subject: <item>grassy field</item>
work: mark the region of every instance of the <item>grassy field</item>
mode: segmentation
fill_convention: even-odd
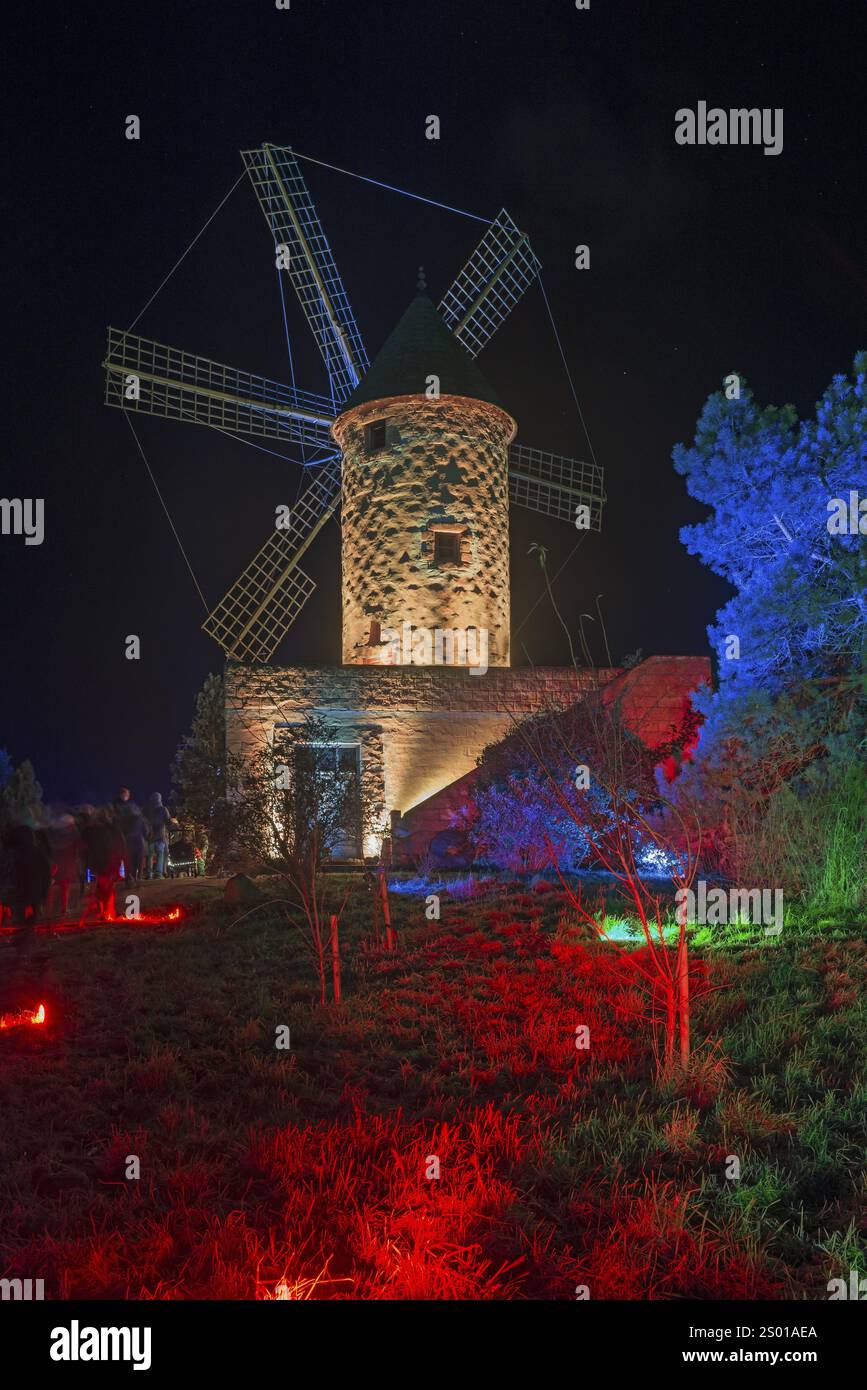
[[[47,1023],[0,1032],[0,1274],[45,1279],[46,1298],[575,1298],[579,1284],[594,1298],[826,1299],[828,1279],[866,1268],[864,1159],[867,940],[855,926],[705,943],[694,952],[704,979],[694,1009],[695,1064],[677,1086],[658,1084],[649,1032],[629,967],[571,923],[563,895],[490,882],[478,897],[443,891],[441,921],[426,921],[424,894],[392,893],[399,948],[387,954],[372,938],[372,900],[355,878],[343,919],[344,1003],[322,1009],[301,934],[270,908],[238,922],[211,881],[147,886],[145,908],[186,900],[184,920],[163,926],[128,923],[38,933],[26,944],[4,931],[0,947],[2,1008],[47,1005]],[[577,1025],[590,1026],[592,1047],[575,1048]],[[281,1025],[291,1029],[291,1051],[274,1046]],[[140,1178],[125,1176],[128,1154],[140,1158]],[[725,1177],[732,1155],[740,1161],[740,1181]]]

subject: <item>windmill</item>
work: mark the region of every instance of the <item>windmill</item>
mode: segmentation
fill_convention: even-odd
[[[105,361],[106,405],[313,449],[312,479],[291,511],[288,525],[273,531],[248,566],[203,623],[203,628],[234,660],[268,662],[316,586],[300,565],[305,553],[340,503],[341,456],[332,433],[333,424],[370,365],[360,330],[297,158],[292,149],[266,144],[241,154],[282,266],[288,275],[325,364],[331,394],[314,394],[110,327]],[[528,240],[505,210],[499,211],[437,307],[439,316],[471,359],[477,357],[537,277],[541,268]],[[582,507],[587,528],[600,530],[604,498],[602,468],[512,442],[508,452],[508,490],[510,504],[576,524],[576,508]]]

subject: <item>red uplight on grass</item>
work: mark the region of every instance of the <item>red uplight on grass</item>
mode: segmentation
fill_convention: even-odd
[[[43,1024],[46,1019],[46,1012],[44,1004],[40,1004],[35,1011],[26,1010],[0,1015],[0,1030],[28,1024],[35,1025]]]
[[[121,915],[101,919],[104,923],[114,925],[159,925],[181,920],[183,916],[182,908],[178,905],[163,912],[156,911],[150,912],[141,912],[130,915]]]
[[[181,906],[175,906],[164,911],[144,912],[130,919],[136,923],[157,925],[166,923],[179,921],[183,916]]]

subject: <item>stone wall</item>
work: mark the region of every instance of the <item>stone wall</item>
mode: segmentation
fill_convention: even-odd
[[[687,707],[689,691],[711,676],[707,658],[656,657],[625,673],[617,669],[577,672],[571,668],[493,669],[477,677],[458,667],[350,666],[322,668],[253,667],[229,662],[226,668],[226,736],[231,750],[240,753],[271,740],[276,725],[299,722],[307,712],[326,714],[342,740],[361,744],[362,772],[384,829],[393,811],[401,813],[407,825],[425,837],[446,823],[454,801],[465,794],[464,779],[471,778],[477,758],[485,746],[508,734],[522,715],[566,707],[582,697],[598,683],[621,703],[625,720],[651,748],[665,741]]]
[[[362,772],[386,822],[391,811],[405,812],[469,770],[484,747],[506,734],[521,715],[574,702],[593,684],[593,674],[564,668],[538,668],[534,670],[491,669],[478,677],[459,667],[410,667],[350,666],[319,668],[249,666],[230,662],[226,668],[226,706],[227,738],[230,750],[242,753],[271,740],[276,726],[300,721],[308,711],[327,715],[342,741],[358,741],[362,747]],[[599,672],[607,680],[616,672]]]
[[[342,514],[343,662],[355,664],[386,664],[395,662],[395,650],[378,639],[383,630],[402,631],[404,623],[430,631],[486,629],[489,666],[508,666],[510,622],[509,585],[508,445],[515,434],[515,421],[495,405],[448,394],[436,400],[415,395],[365,403],[339,416],[332,431],[343,452]],[[434,529],[458,533],[459,563],[439,568],[434,562]],[[374,420],[386,420],[386,445],[372,454],[365,448],[365,429]]]
[[[597,672],[599,682],[603,687],[603,700],[608,704],[616,703],[625,726],[642,740],[648,748],[655,749],[670,741],[690,707],[690,693],[701,685],[710,683],[711,669],[707,657],[659,656],[650,658],[631,670]],[[454,781],[408,809],[401,820],[399,847],[402,859],[422,854],[434,835],[443,828],[471,801],[478,769],[472,764]],[[546,690],[545,698],[532,711],[563,708],[570,683],[557,681],[556,677],[567,674],[556,669],[534,673],[541,678],[541,689]],[[531,676],[531,672],[510,672],[512,676]]]

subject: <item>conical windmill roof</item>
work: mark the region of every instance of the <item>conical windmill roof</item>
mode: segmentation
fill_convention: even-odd
[[[427,294],[421,291],[413,300],[380,350],[369,369],[343,407],[347,410],[364,403],[396,396],[424,394],[428,377],[435,374],[438,378],[441,395],[459,395],[501,405],[495,393],[464,348],[442,319]]]

